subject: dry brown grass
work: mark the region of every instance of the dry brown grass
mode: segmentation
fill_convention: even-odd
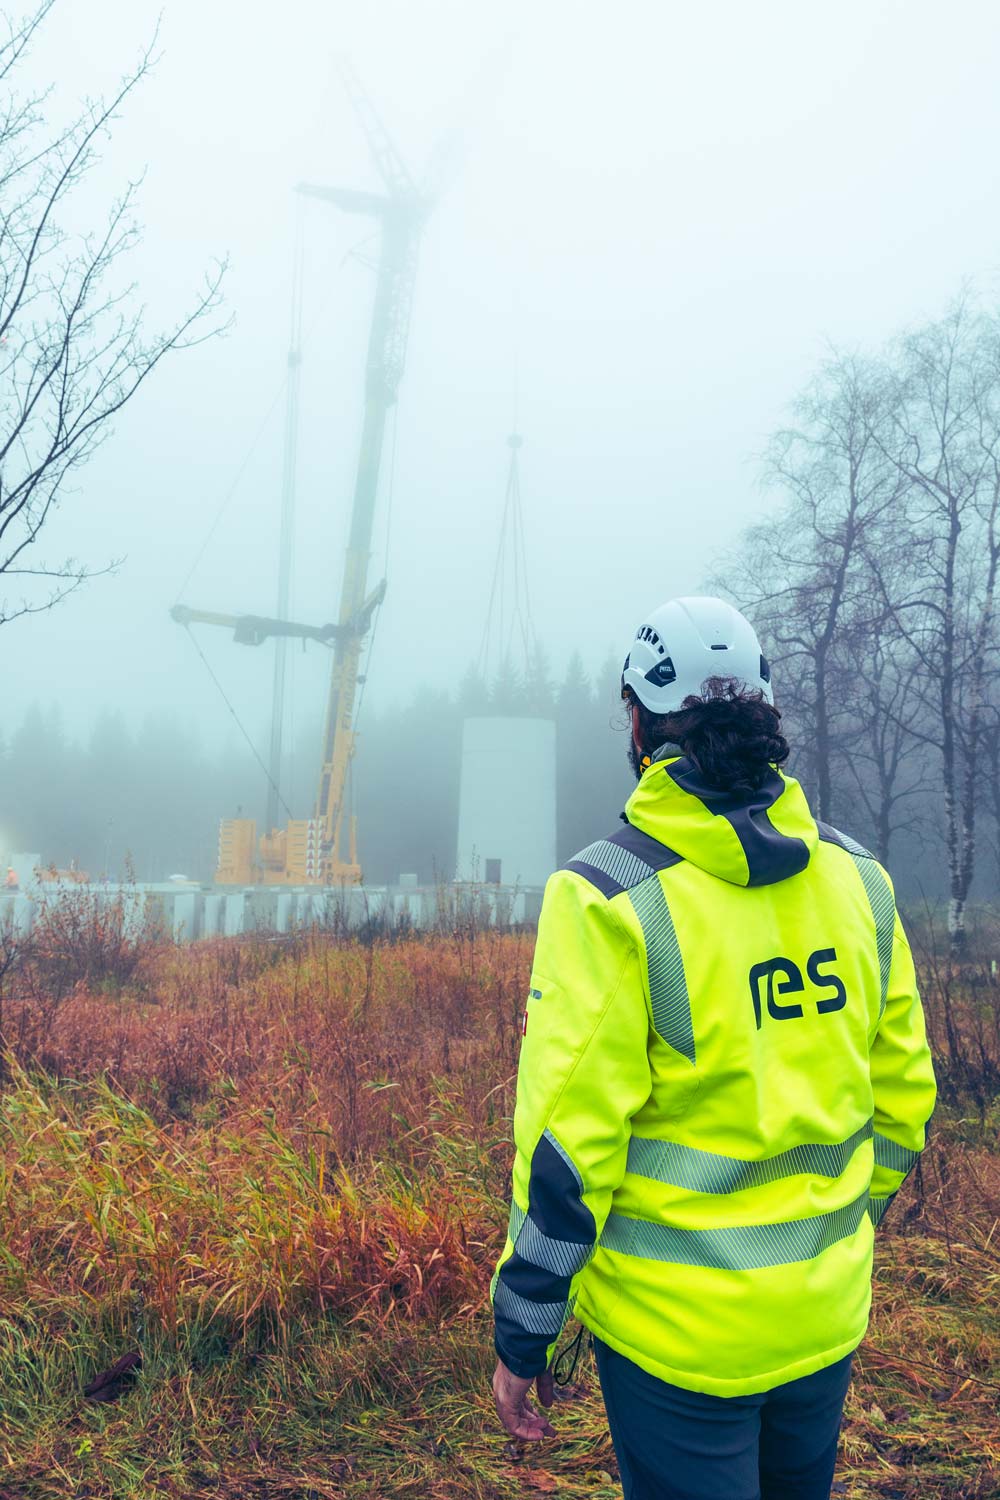
[[[28,952],[6,973],[3,1003],[10,1073],[0,1107],[0,1500],[42,1497],[345,1496],[473,1497],[500,1500],[523,1494],[619,1495],[590,1363],[558,1414],[560,1444],[524,1454],[497,1435],[489,1407],[486,1282],[503,1234],[510,1154],[510,1110],[532,938],[470,930],[458,935],[363,944],[308,933],[285,941],[223,940],[180,948],[147,936],[132,976],[76,974],[57,1001],[44,985],[45,952]],[[955,1071],[927,1153],[878,1236],[875,1313],[846,1410],[841,1494],[979,1500],[1000,1494],[1000,1153],[1000,1111],[965,1063]],[[100,1405],[81,1398],[86,1383],[134,1347],[143,1352],[143,1370]],[[951,985],[952,1011],[983,1003],[982,987]]]
[[[106,1076],[116,1088],[166,1122],[210,1107],[218,1114],[230,1112],[236,1096],[242,1107],[272,1108],[278,1121],[324,1128],[340,1155],[399,1146],[401,1115],[419,1125],[425,1121],[429,1086],[446,1079],[473,1121],[498,1107],[491,1093],[514,1073],[531,949],[529,937],[475,932],[446,939],[411,939],[401,943],[343,944],[312,933],[286,940],[222,939],[186,946],[160,945],[144,963],[141,988],[78,983],[54,1006],[37,980],[33,955],[7,997],[4,1031],[19,1058],[59,1079]]]

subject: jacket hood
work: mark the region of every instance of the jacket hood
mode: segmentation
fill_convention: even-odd
[[[691,863],[737,886],[758,886],[778,883],[805,870],[819,842],[818,829],[798,781],[773,769],[761,787],[753,792],[732,792],[707,785],[699,769],[690,758],[677,756],[650,764],[626,804],[624,819]]]

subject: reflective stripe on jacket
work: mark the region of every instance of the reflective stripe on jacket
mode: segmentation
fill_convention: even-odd
[[[539,925],[517,1084],[513,1194],[508,1237],[493,1284],[497,1353],[514,1373],[531,1376],[545,1369],[569,1313],[648,1373],[692,1390],[728,1395],[757,1392],[831,1364],[858,1345],[868,1325],[874,1227],[922,1150],[936,1089],[912,960],[887,874],[865,849],[813,819],[798,782],[775,771],[753,795],[723,793],[706,786],[693,762],[677,756],[649,767],[627,803],[625,828],[583,850],[548,882]]]

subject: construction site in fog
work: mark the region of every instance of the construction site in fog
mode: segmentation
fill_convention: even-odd
[[[445,912],[475,911],[482,920],[505,925],[535,920],[545,880],[556,865],[555,723],[547,717],[482,714],[465,719],[462,732],[460,797],[454,881],[420,886],[416,876],[401,870],[396,884],[373,886],[364,881],[364,836],[349,801],[358,722],[378,616],[388,588],[386,576],[371,578],[372,538],[382,485],[387,424],[403,380],[422,230],[440,191],[446,153],[438,153],[421,182],[416,182],[356,75],[345,61],[341,75],[381,183],[376,191],[300,182],[296,194],[374,223],[378,243],[363,382],[364,402],[340,591],[328,622],[306,623],[290,619],[302,368],[304,232],[301,212],[295,243],[287,379],[274,614],[229,612],[176,600],[169,615],[184,631],[261,770],[264,824],[242,812],[220,819],[215,877],[209,886],[179,874],[160,883],[93,881],[78,868],[55,869],[39,854],[0,850],[8,874],[0,900],[0,920],[27,931],[52,895],[85,883],[96,899],[124,903],[136,921],[151,911],[174,936],[192,938],[257,930],[289,931],[296,926],[333,921],[352,929],[374,920],[433,927]],[[507,472],[492,581],[486,589],[479,666],[484,674],[517,666],[529,671],[538,649],[532,620],[520,478],[521,434],[507,436]],[[314,802],[309,816],[294,816],[282,784],[288,648],[294,640],[331,653],[329,683],[316,766]],[[226,629],[238,646],[272,650],[268,754],[260,754],[198,638],[201,626]]]

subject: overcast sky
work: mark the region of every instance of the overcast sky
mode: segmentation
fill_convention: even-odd
[[[204,608],[273,611],[295,182],[378,186],[362,135],[336,76],[336,54],[349,54],[415,173],[444,131],[465,130],[465,161],[426,228],[398,424],[387,596],[375,647],[370,693],[383,706],[460,676],[478,647],[498,532],[516,381],[534,617],[559,675],[574,645],[591,664],[624,649],[644,610],[671,594],[694,591],[724,545],[768,503],[757,486],[756,454],[831,341],[873,345],[902,325],[939,313],[967,274],[992,289],[1000,244],[998,51],[1000,11],[993,3],[851,0],[823,8],[786,0],[692,5],[673,0],[504,0],[369,0],[353,5],[304,0],[61,0],[35,53],[36,76],[58,80],[51,112],[112,86],[162,19],[157,71],[130,103],[78,210],[97,215],[118,182],[144,167],[144,240],[134,267],[154,325],[185,309],[212,258],[229,254],[229,335],[173,359],[142,392],[46,533],[45,553],[125,562],[57,611],[3,628],[3,731],[9,732],[32,699],[61,704],[68,728],[84,730],[103,705],[196,721],[218,743],[232,732],[225,708],[169,609],[203,546],[182,599]],[[315,622],[335,618],[355,462],[372,274],[356,256],[366,226],[319,203],[303,219],[308,255],[294,614]],[[270,695],[270,647],[252,652],[209,630],[198,637],[241,715],[259,738]],[[300,724],[320,714],[328,666],[319,647],[295,656],[294,712]],[[373,576],[386,543],[382,498]]]

